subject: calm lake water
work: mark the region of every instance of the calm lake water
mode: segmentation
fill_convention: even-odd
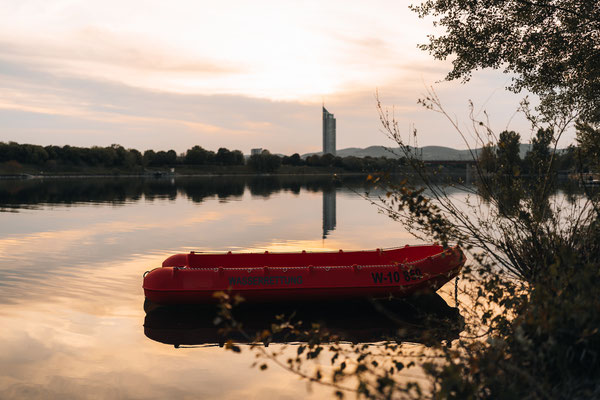
[[[279,399],[332,397],[332,389],[308,384],[274,365],[265,371],[250,367],[255,357],[243,347],[240,355],[215,346],[176,348],[160,332],[174,332],[168,322],[158,320],[146,321],[141,275],[174,253],[194,251],[279,251],[365,249],[419,243],[402,228],[356,194],[365,190],[364,178],[345,179],[344,183],[334,183],[330,177],[217,177],[213,178],[139,179],[61,179],[0,181],[0,399],[40,398],[129,399],[166,398]],[[350,327],[364,323],[357,318],[344,323]],[[209,336],[196,338],[199,343],[212,344]],[[450,305],[450,290],[441,290]]]

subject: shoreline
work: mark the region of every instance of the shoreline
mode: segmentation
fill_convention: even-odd
[[[175,178],[198,177],[243,177],[266,176],[359,176],[366,176],[372,173],[367,172],[339,172],[333,171],[331,172],[309,172],[259,173],[168,173],[158,174],[154,173],[136,174],[44,174],[30,174],[0,175],[0,180],[13,180],[46,179],[44,178],[55,179],[110,178],[149,178],[154,179]]]

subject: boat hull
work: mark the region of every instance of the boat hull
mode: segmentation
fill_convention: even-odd
[[[146,298],[158,304],[187,304],[216,302],[215,292],[226,292],[242,296],[246,301],[259,302],[286,300],[300,301],[370,297],[378,298],[391,296],[404,297],[416,292],[435,291],[458,274],[465,261],[462,251],[457,247],[446,249],[434,245],[430,246],[413,246],[395,249],[353,252],[298,253],[179,254],[166,259],[162,266],[145,274],[143,286]]]

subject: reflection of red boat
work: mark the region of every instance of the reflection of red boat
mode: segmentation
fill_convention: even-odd
[[[435,291],[458,274],[465,261],[462,251],[457,247],[445,249],[438,245],[424,245],[382,250],[338,252],[264,253],[201,253],[177,254],[166,259],[161,267],[145,273],[143,285],[145,296],[153,302],[161,304],[215,302],[213,294],[218,291],[230,291],[238,294],[250,301],[309,300],[366,297],[405,296],[418,291]]]
[[[405,299],[384,299],[373,301],[363,299],[319,302],[277,302],[256,304],[242,303],[232,309],[233,320],[241,324],[242,329],[223,329],[230,325],[231,321],[220,324],[215,323],[220,315],[219,308],[212,305],[179,305],[159,307],[147,311],[144,322],[144,333],[150,339],[177,347],[188,345],[217,345],[222,346],[229,340],[239,343],[251,343],[266,342],[261,335],[267,330],[272,330],[272,324],[279,324],[283,321],[292,321],[290,329],[277,330],[268,338],[267,343],[305,342],[311,339],[310,329],[316,324],[320,327],[319,332],[328,340],[336,339],[356,343],[370,343],[390,340],[429,344],[438,344],[443,340],[451,340],[456,339],[463,326],[463,320],[457,309],[450,307],[438,294],[415,295]]]

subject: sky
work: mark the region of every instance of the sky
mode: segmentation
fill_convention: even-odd
[[[402,132],[408,135],[414,127],[419,132],[418,144],[466,148],[465,142],[443,115],[425,109],[416,102],[432,87],[453,120],[470,138],[469,101],[473,101],[476,118],[488,118],[493,131],[518,130],[526,142],[532,136],[529,124],[517,110],[524,95],[506,92],[511,77],[494,70],[477,71],[469,83],[442,81],[451,67],[451,60],[437,61],[416,46],[427,41],[427,35],[438,32],[430,20],[418,18],[405,1],[276,1],[120,0],[86,1],[64,0],[0,0],[0,140],[44,145],[107,146],[116,143],[129,148],[163,150],[173,149],[180,153],[197,144],[214,152],[220,147],[242,150],[246,154],[253,148],[265,148],[275,153],[287,154],[320,151],[322,146],[321,104],[337,118],[337,148],[394,145],[382,132],[377,110],[376,92],[385,108],[392,109]]]

